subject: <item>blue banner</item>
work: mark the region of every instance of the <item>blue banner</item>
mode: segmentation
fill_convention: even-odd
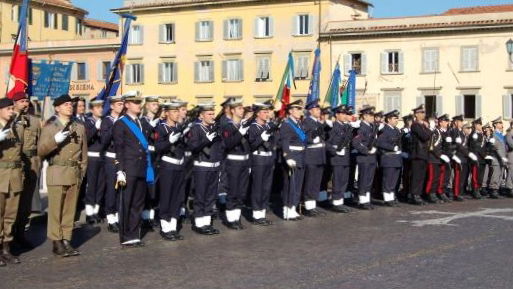
[[[354,70],[350,70],[349,73],[349,77],[347,86],[348,94],[348,103],[347,105],[354,108],[355,107],[356,87],[356,71]]]
[[[319,88],[320,82],[320,73],[321,69],[320,56],[320,50],[318,47],[315,51],[315,55],[312,72],[312,77],[309,88],[309,92],[307,98],[307,104],[312,103],[318,100],[319,100],[319,96],[320,92]]]
[[[50,63],[45,60],[38,62],[34,62],[30,61],[30,76],[29,74],[30,83],[28,91],[30,96],[37,96],[39,100],[44,100],[45,96],[49,96],[53,99],[64,94],[68,94],[72,67],[73,62],[68,62],[64,63],[56,61]]]

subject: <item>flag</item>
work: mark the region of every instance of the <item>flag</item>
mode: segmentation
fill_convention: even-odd
[[[136,21],[136,17],[128,14],[123,14],[122,17],[126,19],[124,26],[123,34],[120,48],[116,54],[114,59],[111,63],[110,68],[109,75],[106,79],[105,85],[96,98],[104,101],[104,113],[106,114],[110,109],[110,97],[115,96],[121,84],[121,78],[126,58],[127,49],[128,43],[128,38],[132,20]]]
[[[347,93],[346,101],[343,103],[347,105],[354,108],[355,107],[356,87],[356,71],[354,70],[350,70],[346,88],[345,93]]]
[[[315,51],[315,55],[313,67],[312,72],[312,78],[310,83],[309,90],[306,103],[308,104],[316,101],[319,100],[319,96],[320,74],[321,68],[320,57],[320,53],[321,53],[319,48],[318,47]]]
[[[340,96],[341,88],[341,73],[339,64],[338,61],[333,72],[329,87],[324,101],[325,104],[329,104],[331,108],[333,108],[338,107],[341,103],[341,94]]]
[[[282,78],[278,92],[275,99],[275,103],[280,104],[280,110],[279,115],[281,118],[285,117],[286,110],[286,106],[290,103],[290,96],[291,86],[293,83],[295,88],[294,75],[294,60],[291,52],[289,52],[287,64]]]
[[[19,27],[15,43],[13,48],[13,52],[9,72],[9,78],[7,88],[6,97],[11,98],[17,93],[22,92],[26,92],[28,86],[29,74],[29,63],[27,47],[27,17],[29,0],[23,0],[19,17]]]

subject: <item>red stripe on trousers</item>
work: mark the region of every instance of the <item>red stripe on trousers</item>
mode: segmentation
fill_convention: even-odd
[[[444,185],[446,169],[446,165],[444,164],[442,164],[440,168],[440,172],[439,185],[437,191],[437,192],[440,196],[444,191]]]
[[[458,164],[455,164],[454,167],[454,178],[453,187],[454,195],[455,197],[459,196],[460,192],[460,172],[461,170]]]
[[[431,188],[432,190],[432,186],[434,175],[434,168],[432,163],[428,163],[428,179],[426,185],[426,194],[430,194]]]
[[[480,185],[478,182],[478,166],[477,164],[473,164],[472,167],[472,181],[473,189],[475,190],[479,189]]]

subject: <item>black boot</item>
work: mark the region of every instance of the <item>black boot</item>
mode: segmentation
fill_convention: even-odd
[[[478,190],[472,190],[472,194],[471,192],[473,198],[475,199],[479,199],[478,200],[483,198],[479,192]]]
[[[10,245],[10,243],[6,242],[8,243],[4,243],[3,246],[0,258],[4,260],[7,263],[13,264],[17,264],[21,263],[19,258],[18,257],[11,254]]]
[[[63,240],[62,242],[65,249],[67,253],[71,256],[76,256],[80,255],[80,252],[76,249],[71,246],[70,241],[66,240]]]
[[[53,241],[53,250],[52,250],[54,254],[55,255],[59,257],[68,257],[70,256],[68,252],[66,250],[62,241],[63,240],[58,240],[60,241]]]

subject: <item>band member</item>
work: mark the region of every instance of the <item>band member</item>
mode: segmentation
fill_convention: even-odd
[[[211,103],[197,105],[200,112],[199,118],[201,122],[198,122],[189,129],[187,143],[190,151],[192,152],[194,160],[193,166],[194,190],[194,222],[192,229],[196,232],[203,235],[208,235],[219,234],[219,230],[213,227],[212,223],[212,219],[219,181],[219,173],[221,162],[223,158],[223,144],[215,126],[215,112],[214,114],[215,104]]]
[[[103,100],[92,99],[89,104],[89,108],[91,113],[91,117],[86,117],[84,124],[85,125],[88,147],[88,165],[86,177],[87,183],[85,198],[85,204],[86,222],[89,224],[100,223],[99,210],[103,200],[105,188],[104,167],[105,166],[102,152],[102,148],[100,132],[103,112]]]
[[[136,247],[145,246],[141,239],[141,215],[144,205],[148,185],[153,185],[155,178],[148,139],[150,136],[145,134],[145,131],[138,117],[141,111],[141,103],[143,99],[139,96],[138,92],[132,91],[124,95],[126,113],[119,120],[115,122],[113,130],[113,139],[115,147],[117,174],[117,187],[121,188],[119,220],[120,242],[124,247]]]
[[[108,231],[114,233],[119,233],[119,217],[118,213],[119,203],[119,195],[117,190],[115,189],[117,177],[117,169],[115,163],[116,154],[115,151],[115,147],[113,137],[113,128],[115,123],[121,116],[124,106],[122,96],[119,95],[111,97],[110,102],[110,113],[105,117],[103,119],[100,125],[100,133],[102,148],[102,153],[104,153],[105,158],[104,162],[105,182],[105,191],[104,198],[105,208],[104,208],[108,224]]]
[[[303,214],[309,217],[316,217],[322,213],[316,209],[316,203],[319,196],[320,189],[325,165],[326,165],[326,157],[325,140],[326,138],[324,124],[320,121],[321,115],[321,109],[317,100],[306,105],[306,109],[308,110],[308,115],[303,121],[302,126],[307,136],[307,147],[305,151],[305,173],[304,198],[305,210]]]
[[[465,192],[468,179],[469,171],[469,163],[468,159],[477,160],[477,158],[474,154],[470,154],[467,146],[468,138],[463,131],[463,115],[459,115],[454,117],[453,116],[453,121],[454,127],[450,130],[450,134],[453,140],[454,150],[452,158],[453,162],[454,175],[453,186],[453,192],[454,194],[453,199],[456,201],[465,201],[461,194]]]
[[[348,189],[350,170],[350,148],[353,135],[352,132],[353,129],[350,124],[352,113],[351,109],[343,105],[335,108],[334,111],[336,120],[333,124],[333,128],[329,131],[329,137],[327,141],[327,150],[329,154],[329,163],[331,166],[333,174],[332,181],[332,210],[339,213],[347,213],[350,211],[348,207],[344,205],[344,195]]]
[[[62,95],[54,100],[53,104],[57,116],[50,121],[42,128],[40,140],[38,147],[38,155],[43,159],[47,159],[49,165],[46,172],[48,192],[48,238],[53,241],[53,253],[58,256],[64,257],[80,255],[79,251],[73,248],[70,244],[79,191],[83,179],[87,168],[87,141],[84,125],[73,117],[72,98],[68,95]]]
[[[505,137],[503,133],[503,124],[502,119],[499,117],[491,122],[494,129],[493,137],[488,141],[492,144],[491,149],[491,154],[486,158],[491,160],[491,173],[489,185],[488,187],[489,191],[489,197],[495,199],[499,199],[499,191],[502,179],[503,172],[508,164],[508,160],[506,151],[506,147],[507,143]]]
[[[248,134],[248,138],[251,150],[251,202],[253,223],[257,225],[267,226],[273,223],[265,217],[269,206],[269,200],[273,184],[273,175],[276,156],[274,147],[275,139],[272,126],[268,124],[269,118],[269,112],[270,106],[265,104],[257,103],[253,105],[253,109],[255,116],[255,120],[250,126]]]
[[[13,226],[16,219],[20,197],[23,190],[23,171],[21,158],[23,144],[24,126],[20,124],[16,124],[13,105],[13,101],[6,98],[0,99],[0,173],[2,177],[0,181],[0,243],[1,247],[0,258],[0,266],[6,266],[7,263],[15,264],[20,263],[19,258],[11,254],[11,243],[13,240]]]
[[[244,116],[244,108],[242,104],[242,98],[228,103],[230,107],[230,117],[224,127],[222,127],[222,137],[226,155],[225,164],[225,171],[227,175],[228,186],[226,208],[226,219],[225,224],[229,229],[239,230],[243,229],[241,222],[241,213],[249,183],[250,158],[249,160],[250,147],[246,135],[249,129],[250,125],[241,121]]]
[[[289,220],[293,221],[302,219],[295,208],[299,205],[305,171],[305,165],[304,161],[305,155],[305,149],[307,142],[307,136],[302,126],[301,117],[303,114],[303,102],[299,100],[289,103],[286,108],[289,117],[282,123],[279,131],[282,151],[285,162],[284,177],[284,183],[282,192],[283,208],[283,216],[284,220]]]
[[[381,190],[383,194],[383,199],[386,206],[396,206],[397,202],[395,193],[400,176],[402,165],[401,136],[402,136],[401,132],[397,127],[399,119],[399,111],[395,110],[389,112],[384,115],[385,123],[377,140],[376,145],[380,152],[379,157],[379,165],[382,170]]]
[[[429,128],[429,124],[425,120],[426,115],[424,106],[423,104],[413,110],[415,120],[411,126],[412,140],[411,165],[411,170],[410,193],[409,199],[410,203],[417,205],[423,205],[424,201],[421,199],[421,195],[425,187],[425,180],[428,158],[429,157],[428,150],[428,145],[432,132]]]
[[[185,176],[185,163],[184,156],[185,146],[179,124],[181,103],[175,102],[171,102],[164,105],[166,120],[157,126],[157,130],[158,138],[156,144],[156,151],[160,157],[160,163],[158,171],[160,176],[159,183],[159,212],[161,228],[160,234],[164,240],[174,241],[183,239],[183,236],[178,233],[178,222],[180,215],[180,210],[183,204],[185,192],[183,189],[183,184]]]
[[[471,133],[471,137],[469,139],[469,147],[470,153],[475,155],[477,160],[471,163],[471,176],[472,194],[473,198],[478,199],[482,199],[480,192],[482,186],[486,163],[485,156],[486,158],[486,139],[483,132],[482,127],[482,121],[480,117],[472,122],[473,129]]]
[[[371,190],[377,164],[376,152],[377,152],[376,144],[377,134],[377,128],[374,122],[374,107],[370,106],[364,106],[360,111],[361,123],[356,136],[353,138],[352,143],[353,148],[357,150],[357,155],[356,160],[358,167],[358,187],[359,207],[366,210],[373,209],[371,202]]]

